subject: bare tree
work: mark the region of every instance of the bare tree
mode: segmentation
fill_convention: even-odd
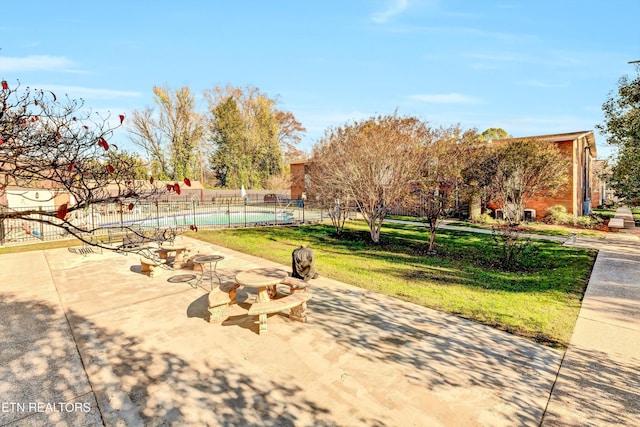
[[[83,101],[64,97],[58,98],[53,92],[20,87],[12,88],[3,80],[0,92],[0,226],[7,220],[35,221],[56,226],[88,243],[86,233],[97,231],[91,223],[79,224],[71,220],[73,212],[87,208],[94,204],[135,197],[139,199],[156,197],[160,190],[146,182],[136,180],[136,159],[130,155],[119,154],[116,146],[108,142],[116,129],[122,126],[124,114],[115,118],[116,125],[109,124],[113,117],[104,117],[84,109]],[[15,209],[8,206],[6,193],[13,187],[46,189],[56,203],[50,208]]]
[[[346,220],[350,211],[352,201],[348,192],[344,188],[341,178],[341,174],[334,173],[333,169],[336,165],[333,155],[334,153],[330,144],[320,143],[314,147],[313,156],[313,160],[307,164],[307,172],[308,182],[304,183],[308,194],[304,194],[309,200],[318,205],[327,212],[337,235],[342,234]]]
[[[556,145],[547,141],[529,140],[517,140],[498,146],[492,150],[481,166],[491,179],[490,184],[495,201],[503,208],[505,218],[510,225],[518,225],[524,216],[524,208],[533,197],[543,197],[555,194],[567,180],[567,172],[570,166],[568,160],[562,156]]]
[[[327,187],[323,192],[325,201],[331,201],[332,196],[341,201],[352,201],[368,223],[372,241],[378,243],[380,239],[380,229],[385,218],[392,208],[399,205],[409,193],[410,185],[419,178],[420,164],[419,150],[423,140],[429,136],[429,128],[416,117],[400,117],[395,114],[373,117],[359,122],[328,130],[323,139],[314,149],[312,163],[316,169],[313,175],[315,188]]]
[[[157,112],[151,107],[141,111],[134,111],[130,127],[130,131],[132,142],[142,148],[150,159],[150,171],[155,178],[176,180],[189,176],[202,176],[201,146],[204,130],[201,116],[196,111],[195,98],[186,86],[176,90],[163,87],[153,86],[154,100],[158,108]]]
[[[413,183],[409,197],[404,200],[404,206],[418,216],[426,219],[430,229],[429,254],[434,252],[437,228],[447,212],[451,210],[459,199],[462,183],[462,172],[469,159],[468,155],[473,144],[477,139],[476,129],[465,131],[457,124],[448,128],[441,127],[429,133],[429,137],[423,140],[420,151],[420,158],[421,162],[419,178]]]

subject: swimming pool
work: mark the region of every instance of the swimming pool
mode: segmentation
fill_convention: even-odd
[[[289,211],[279,211],[277,212],[264,210],[256,211],[231,210],[229,211],[224,210],[218,212],[179,214],[165,213],[157,217],[123,221],[122,224],[126,226],[155,227],[165,227],[188,226],[192,225],[201,226],[223,226],[251,224],[270,224],[287,222],[291,222],[294,218],[294,213]],[[120,222],[116,224],[102,224],[106,226],[120,225]]]

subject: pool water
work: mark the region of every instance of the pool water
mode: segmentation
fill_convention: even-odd
[[[263,211],[255,212],[231,211],[229,213],[223,211],[214,213],[188,214],[169,214],[163,215],[158,218],[151,218],[140,220],[126,221],[125,224],[134,225],[145,227],[153,227],[157,226],[162,227],[185,226],[194,225],[198,226],[207,225],[229,225],[238,224],[273,223],[276,219],[278,222],[289,221],[295,216],[292,212],[278,212],[276,216],[273,212],[267,212]]]

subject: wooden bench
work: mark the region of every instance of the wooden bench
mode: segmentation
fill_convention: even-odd
[[[249,308],[248,315],[257,315],[259,318],[259,334],[267,331],[267,315],[271,313],[277,313],[285,310],[290,309],[289,319],[304,322],[306,321],[306,302],[311,298],[311,294],[305,293],[296,293],[277,299],[273,299],[267,302],[255,303]]]
[[[624,228],[624,219],[622,218],[616,217],[610,219],[608,224],[608,228],[612,231],[619,231],[619,230]]]
[[[156,271],[161,265],[159,261],[144,256],[140,256],[141,272],[149,275],[149,277],[155,277]]]

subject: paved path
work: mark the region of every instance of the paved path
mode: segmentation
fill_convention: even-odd
[[[542,425],[550,426],[640,426],[640,231],[634,225],[630,210],[621,207],[615,215],[625,218],[625,230],[615,233],[608,233],[606,239],[598,241],[578,239],[576,245],[596,247],[599,251],[571,341],[562,363]]]
[[[277,315],[269,318],[269,333],[257,336],[255,323],[246,316],[247,302],[256,296],[249,292],[240,292],[240,304],[222,326],[205,322],[207,289],[190,287],[179,272],[165,270],[156,278],[141,275],[138,257],[115,254],[74,255],[63,249],[0,256],[0,426],[85,425],[234,425],[511,426],[640,426],[640,348],[640,252],[637,231],[630,228],[601,240],[576,239],[575,245],[600,248],[570,347],[565,354],[500,331],[321,277],[312,283],[309,324],[299,324]],[[221,253],[226,259],[218,265],[221,274],[230,277],[242,269],[280,265],[225,249],[195,242],[201,251]]]

